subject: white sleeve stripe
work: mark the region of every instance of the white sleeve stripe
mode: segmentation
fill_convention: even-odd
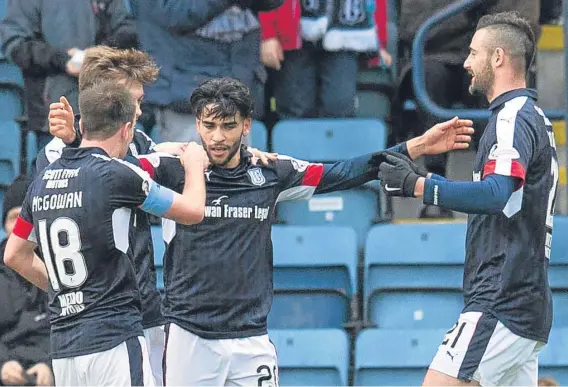
[[[65,144],[62,140],[58,138],[54,138],[46,145],[44,149],[45,153],[47,159],[50,164],[57,160],[61,157],[62,152],[66,145]]]
[[[281,191],[277,198],[276,203],[289,200],[306,200],[310,199],[313,195],[315,191],[316,187],[310,186],[297,186]]]
[[[518,113],[525,104],[529,97],[524,96],[522,97],[517,97],[505,103],[504,107],[498,114],[496,124],[496,135],[498,148],[503,149],[514,149],[514,138],[516,121]],[[508,176],[511,174],[512,160],[510,157],[496,157],[495,174]]]
[[[146,180],[150,179],[150,175],[145,171],[137,166],[127,161],[116,158],[110,158],[106,156],[99,154],[92,154],[92,156],[108,161],[115,161],[129,168],[139,176],[143,179]]]

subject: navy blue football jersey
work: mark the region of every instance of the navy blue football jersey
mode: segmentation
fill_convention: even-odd
[[[133,209],[143,205],[156,185],[143,170],[124,161],[109,158],[101,148],[65,148],[61,157],[38,174],[27,193],[14,233],[23,238],[34,239],[38,244],[49,275],[49,293],[52,358],[67,358],[104,351],[114,347],[130,337],[142,335],[142,321],[140,309],[140,299],[133,266],[127,254],[130,247],[129,232]]]
[[[142,307],[143,325],[144,329],[164,324],[165,321],[161,313],[161,297],[157,289],[156,273],[149,215],[140,209],[133,210],[132,225],[130,232],[130,242],[128,254],[133,261],[140,293]],[[41,171],[60,157],[65,146],[62,140],[55,138],[44,148],[39,153],[36,162],[37,171]],[[150,153],[154,151],[155,144],[142,130],[135,130],[133,140],[129,147],[128,155],[136,156]]]
[[[206,197],[205,218],[201,223],[188,226],[165,220],[163,224],[163,235],[167,246],[164,258],[164,275],[165,293],[162,311],[167,320],[203,338],[212,339],[242,338],[265,334],[267,330],[267,318],[273,300],[273,260],[271,230],[277,203],[285,200],[308,199],[314,194],[354,187],[377,178],[378,169],[372,162],[372,154],[334,164],[314,164],[288,157],[281,156],[270,166],[252,165],[248,154],[243,148],[241,162],[236,168],[230,169],[213,166],[206,173]],[[140,158],[141,165],[162,185],[181,193],[184,185],[184,171],[178,158],[155,153]]]
[[[528,89],[519,89],[504,94],[496,98],[491,105],[491,118],[481,139],[474,169],[474,181],[492,174],[516,177],[518,185],[502,212],[496,215],[470,214],[468,220],[464,281],[465,311],[480,311],[494,314],[504,325],[517,335],[534,340],[547,342],[552,320],[552,305],[548,277],[554,208],[558,179],[558,165],[552,126],[536,103],[537,96],[535,91]]]

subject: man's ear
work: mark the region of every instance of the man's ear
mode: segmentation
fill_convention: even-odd
[[[132,130],[132,124],[131,122],[127,122],[127,123],[122,124],[120,129],[121,133],[121,137],[125,139],[129,139],[131,130]]]
[[[501,67],[504,63],[505,58],[505,54],[504,50],[500,47],[496,48],[493,54],[493,58],[492,59],[495,67]]]
[[[248,136],[250,133],[252,126],[252,118],[248,117],[250,118],[246,118],[243,123],[243,134],[244,136]]]

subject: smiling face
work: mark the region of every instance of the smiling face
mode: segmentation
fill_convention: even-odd
[[[470,94],[480,94],[486,96],[490,94],[493,87],[495,77],[491,62],[493,52],[488,49],[487,40],[490,38],[489,33],[486,29],[481,29],[476,32],[470,44],[470,52],[464,64],[464,68],[472,77],[469,89]]]
[[[197,131],[200,136],[205,150],[209,157],[210,161],[213,165],[222,166],[230,168],[236,167],[240,160],[240,156],[239,152],[243,136],[249,135],[251,124],[251,118],[243,119],[239,112],[232,117],[219,117],[212,113],[213,109],[216,105],[210,104],[204,108],[202,116],[197,119]]]

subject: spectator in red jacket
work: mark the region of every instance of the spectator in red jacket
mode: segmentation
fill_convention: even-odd
[[[277,112],[283,118],[332,117],[350,117],[355,115],[356,78],[358,67],[358,53],[377,52],[385,65],[389,66],[392,62],[391,57],[386,49],[387,33],[387,21],[386,0],[375,0],[374,7],[369,7],[368,1],[348,2],[333,1],[334,7],[328,10],[327,1],[315,0],[308,2],[297,0],[286,0],[282,6],[276,10],[259,14],[262,35],[261,58],[265,66],[274,69],[273,81]]]

